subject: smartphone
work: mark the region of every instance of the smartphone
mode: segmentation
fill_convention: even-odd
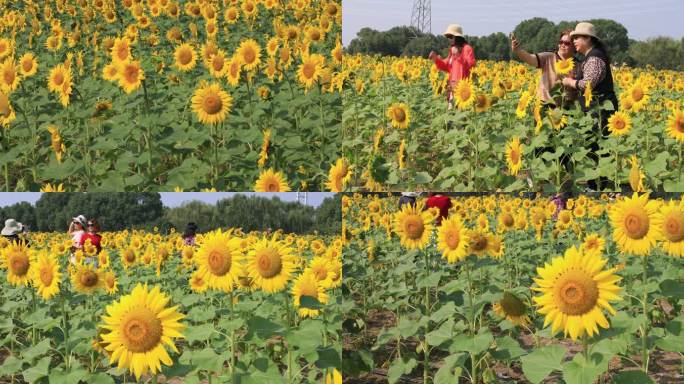
[[[515,38],[515,36],[514,32],[511,32],[509,35],[509,37],[511,40]]]

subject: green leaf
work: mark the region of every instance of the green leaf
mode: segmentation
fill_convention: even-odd
[[[647,374],[640,370],[635,370],[617,373],[613,378],[613,382],[623,384],[649,384],[654,382]]]
[[[395,383],[403,375],[411,373],[417,365],[417,361],[412,358],[407,361],[405,357],[401,359],[396,359],[391,365],[388,370],[388,380],[390,384]]]
[[[38,357],[43,355],[47,353],[50,349],[50,339],[46,338],[39,343],[34,346],[27,349],[22,352],[22,356],[25,361],[31,361]]]
[[[87,376],[87,372],[84,369],[80,368],[71,371],[68,373],[60,369],[54,369],[50,371],[48,378],[50,384],[73,383],[78,383]]]
[[[300,307],[302,308],[313,309],[318,310],[322,308],[322,304],[317,300],[317,298],[309,296],[302,296],[300,300]]]
[[[340,369],[342,364],[341,361],[341,352],[336,349],[332,347],[317,348],[318,359],[314,365],[320,369],[333,368]]]
[[[488,329],[481,329],[479,334],[475,335],[475,337],[469,335],[463,334],[454,337],[453,348],[454,351],[465,351],[476,355],[481,353],[488,349],[493,342],[493,337],[491,333]]]
[[[192,362],[198,369],[205,370],[212,372],[220,372],[226,359],[215,353],[213,349],[209,348],[204,349],[199,351],[192,352],[191,357]]]
[[[453,332],[454,320],[450,319],[445,322],[437,329],[430,332],[426,335],[426,340],[430,345],[437,346],[450,339],[453,337]]]
[[[255,316],[248,320],[247,326],[249,331],[249,335],[255,335],[262,339],[267,339],[271,337],[276,334],[280,334],[283,330],[282,326],[267,319],[259,316]]]
[[[436,373],[434,377],[434,384],[450,384],[457,383],[462,371],[461,365],[465,362],[467,355],[461,353],[457,353],[446,357],[443,364],[440,368]]]
[[[22,372],[24,379],[31,383],[35,382],[39,379],[43,377],[47,376],[49,371],[50,357],[45,357],[39,361],[34,365],[27,369]]]
[[[214,327],[212,323],[209,323],[196,326],[190,326],[184,333],[185,337],[189,342],[200,341],[204,341],[210,339],[214,331]]]
[[[5,360],[0,368],[0,376],[9,376],[19,371],[22,367],[23,362],[16,357],[10,354]]]
[[[434,179],[426,172],[417,172],[415,176],[415,180],[416,184],[425,184],[429,183]]]
[[[572,361],[563,365],[563,376],[567,384],[580,384],[593,383],[599,375],[608,370],[609,359],[600,353],[592,353],[587,361],[582,353],[578,353],[574,357]]]
[[[518,342],[509,336],[505,336],[500,338],[495,339],[497,349],[491,353],[498,360],[503,360],[510,361],[515,359],[526,354],[526,351],[522,348],[520,346]]]
[[[89,384],[113,384],[115,383],[114,379],[110,376],[104,373],[100,372],[93,374],[88,377],[87,382]]]
[[[533,350],[533,352],[525,356],[521,357],[523,371],[527,379],[533,383],[538,383],[545,379],[553,370],[562,370],[562,366],[561,363],[566,353],[565,347],[558,345],[553,345],[551,346],[543,347]]]
[[[665,296],[674,298],[679,299],[684,299],[684,283],[675,280],[669,279],[663,281],[660,283],[661,293]]]

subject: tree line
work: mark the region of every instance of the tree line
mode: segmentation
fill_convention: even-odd
[[[28,227],[30,231],[66,231],[70,222],[74,216],[82,214],[89,218],[95,218],[100,225],[102,231],[117,231],[125,229],[141,229],[152,230],[155,226],[164,233],[173,228],[182,233],[188,222],[195,222],[201,232],[217,228],[240,227],[245,231],[273,229],[281,229],[288,233],[306,234],[316,232],[325,235],[338,235],[341,230],[341,194],[326,199],[316,208],[294,202],[286,202],[276,197],[271,199],[257,196],[236,195],[230,198],[219,200],[215,205],[197,201],[191,201],[172,208],[164,206],[159,193],[44,193],[34,205],[24,202],[0,208],[1,224],[8,218],[14,218]]]
[[[587,20],[595,25],[611,56],[612,62],[618,65],[624,64],[635,67],[652,66],[657,69],[684,70],[684,38],[678,40],[668,37],[657,37],[642,41],[629,39],[627,29],[620,23],[607,19]],[[386,31],[379,31],[368,28],[361,29],[345,50],[345,53],[354,54],[358,53],[397,56],[417,56],[426,57],[431,50],[441,52],[444,57],[448,51],[448,41],[443,36],[423,33],[412,27],[398,26]],[[538,17],[520,22],[513,31],[524,49],[530,52],[556,51],[560,32],[565,29],[573,29],[579,21],[562,21],[557,24],[544,18]],[[500,31],[486,36],[466,36],[466,40],[474,48],[476,59],[503,60],[518,59],[513,57],[510,47],[510,37]]]

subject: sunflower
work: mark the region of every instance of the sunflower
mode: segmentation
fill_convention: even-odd
[[[560,108],[550,109],[547,112],[547,116],[551,125],[555,130],[559,130],[567,125],[568,120],[567,116],[565,116]]]
[[[485,112],[491,107],[492,103],[490,99],[488,98],[486,94],[482,93],[476,95],[475,102],[475,111],[479,113],[481,112]]]
[[[675,200],[671,200],[667,204],[663,204],[659,212],[662,231],[661,244],[662,248],[671,256],[680,257],[684,256],[684,200],[680,200],[678,204]]]
[[[174,66],[180,70],[180,71],[187,72],[191,70],[195,67],[196,63],[197,55],[195,51],[191,45],[187,43],[183,43],[177,47],[174,52]]]
[[[516,117],[521,119],[525,117],[527,114],[527,109],[532,99],[532,97],[529,91],[525,91],[521,92],[519,101],[516,110]]]
[[[131,42],[125,37],[120,38],[115,39],[110,51],[112,59],[112,61],[118,64],[123,62],[128,61],[132,58],[131,53]]]
[[[389,106],[387,112],[387,116],[391,122],[391,126],[395,128],[399,128],[406,129],[410,123],[410,111],[408,106],[404,103],[394,103]]]
[[[661,234],[661,220],[657,213],[659,208],[657,201],[649,201],[649,194],[647,193],[640,196],[635,192],[631,198],[626,197],[625,199],[616,203],[610,210],[609,214],[613,228],[613,238],[621,251],[634,254],[640,256],[646,256],[655,245]]]
[[[492,243],[493,237],[489,232],[483,231],[477,229],[473,229],[466,232],[469,239],[468,248],[468,254],[472,254],[482,258],[486,255],[490,254],[495,250],[491,247],[495,244]]]
[[[667,132],[669,136],[679,141],[680,142],[684,142],[684,112],[678,109],[674,109],[672,113],[668,119],[667,124]]]
[[[327,373],[326,375],[325,384],[342,384],[342,375],[339,370],[333,368],[332,371]]]
[[[260,173],[259,177],[255,183],[254,190],[256,192],[289,192],[290,188],[285,177],[282,172],[277,172],[270,168]]]
[[[181,333],[186,326],[179,322],[185,316],[177,311],[178,307],[166,307],[170,299],[157,285],[150,291],[146,285],[138,284],[129,295],[122,296],[120,300],[106,307],[107,314],[102,316],[103,323],[99,327],[110,332],[102,334],[102,340],[109,344],[104,348],[111,353],[110,364],[118,363],[118,368],[131,370],[138,380],[149,371],[154,374],[161,370],[161,364],[171,366],[172,362],[164,346],[169,346],[174,352],[179,353],[172,339],[184,337]]]
[[[64,183],[56,184],[47,183],[41,187],[40,192],[47,193],[61,192],[65,192],[63,184]]]
[[[240,80],[241,72],[241,66],[240,59],[237,55],[233,55],[228,62],[226,70],[225,75],[230,85],[234,87],[238,85]]]
[[[112,62],[104,66],[102,71],[102,75],[103,79],[107,81],[114,82],[118,80],[119,72],[118,66],[116,63]]]
[[[583,96],[585,100],[585,108],[589,108],[591,102],[593,98],[593,95],[591,86],[591,82],[587,81],[583,95]]]
[[[123,267],[127,270],[129,268],[134,265],[138,261],[137,252],[135,247],[131,246],[123,250],[120,254]]]
[[[328,181],[326,183],[326,188],[332,192],[342,192],[345,190],[348,183],[352,175],[348,159],[345,157],[337,159],[336,163],[330,168],[328,177]]]
[[[394,231],[400,238],[401,245],[408,249],[423,249],[427,246],[433,227],[432,223],[433,217],[429,211],[423,211],[424,203],[422,202],[413,206],[409,204],[404,205],[400,212],[395,213],[394,218]]]
[[[312,269],[307,269],[302,274],[297,277],[292,286],[291,293],[293,295],[294,305],[298,310],[300,317],[316,317],[319,313],[319,309],[301,308],[301,297],[306,296],[311,297],[317,300],[319,303],[324,304],[328,302],[328,296],[325,292],[322,282],[316,278],[316,274]]]
[[[37,72],[38,65],[37,61],[35,57],[32,52],[26,52],[19,60],[19,69],[21,73],[22,77],[27,78],[33,75]]]
[[[219,229],[208,233],[204,236],[203,241],[195,256],[198,267],[198,274],[205,280],[208,287],[213,289],[217,289],[227,292],[232,291],[239,277],[244,273],[241,264],[243,257],[242,249],[240,245],[241,239],[232,235],[232,231],[223,232]]]
[[[247,256],[246,265],[249,279],[250,277],[254,284],[265,292],[272,293],[280,291],[284,289],[298,263],[297,257],[293,254],[293,250],[282,241],[277,240],[275,236],[270,239],[265,238],[257,241],[250,249]]]
[[[631,167],[629,175],[629,182],[631,187],[634,192],[645,192],[644,182],[645,174],[641,171],[638,160],[636,155],[632,155],[630,160],[631,162]]]
[[[331,288],[332,282],[334,276],[334,272],[332,269],[332,264],[331,260],[324,256],[317,256],[310,260],[308,269],[309,269],[313,272],[315,277],[323,288]]]
[[[1,91],[0,92],[0,123],[6,128],[16,117],[16,115],[13,108],[11,104],[8,96]]]
[[[324,59],[322,55],[313,54],[311,55],[306,55],[302,57],[302,62],[299,66],[297,72],[297,77],[299,82],[307,89],[311,88],[314,84],[320,77]]]
[[[458,109],[464,110],[469,108],[475,102],[476,98],[476,94],[474,90],[473,85],[470,79],[461,79],[453,92],[453,96],[458,107]]]
[[[0,89],[3,93],[8,94],[12,92],[17,88],[20,81],[19,67],[15,63],[13,57],[7,57],[0,65]]]
[[[261,53],[261,49],[259,45],[254,39],[248,39],[241,42],[236,52],[237,55],[240,59],[242,64],[247,71],[251,70],[257,67],[261,63],[260,57]]]
[[[32,275],[31,280],[33,284],[37,289],[41,297],[46,301],[50,299],[59,292],[59,286],[61,279],[61,274],[59,270],[59,264],[55,256],[43,250],[37,255],[35,264],[31,270]]]
[[[114,294],[119,291],[118,290],[118,281],[115,273],[111,270],[104,272],[102,276],[103,284],[104,287],[108,294]]]
[[[190,287],[193,292],[201,293],[207,291],[208,287],[206,276],[199,272],[200,271],[195,271],[191,276],[189,282]]]
[[[554,67],[556,74],[561,75],[565,75],[571,72],[574,68],[574,61],[572,57],[570,57],[570,58],[562,60],[556,60],[554,63]]]
[[[71,274],[71,282],[75,291],[86,294],[93,294],[98,289],[103,287],[103,278],[102,273],[98,271],[91,264],[81,264],[76,266],[75,270]]]
[[[631,128],[631,119],[627,113],[620,111],[616,111],[608,120],[608,129],[613,135],[618,136],[623,135],[629,132]]]
[[[648,101],[650,97],[644,85],[641,81],[636,81],[627,91],[628,98],[631,102],[631,108],[634,112],[638,112],[645,106]]]
[[[467,234],[467,230],[458,216],[454,215],[443,221],[442,222],[438,229],[437,236],[437,247],[442,253],[444,258],[450,263],[455,263],[466,258],[468,254],[468,245],[469,239]]]
[[[225,54],[222,50],[218,50],[216,54],[212,55],[209,61],[208,66],[209,71],[211,75],[217,78],[220,78],[225,76],[228,69],[228,61]]]
[[[11,54],[13,50],[13,44],[12,40],[5,38],[0,38],[0,58],[3,58]]]
[[[509,171],[513,176],[517,175],[521,167],[522,163],[523,146],[521,145],[518,137],[514,137],[506,146],[506,160],[508,165]]]
[[[527,314],[527,305],[522,300],[512,293],[505,291],[500,300],[493,303],[493,311],[498,315],[505,318],[513,324],[515,325],[524,326],[530,323],[530,320]]]
[[[603,308],[613,315],[617,313],[608,302],[622,300],[619,295],[621,288],[615,284],[622,278],[614,274],[618,268],[602,269],[608,261],[595,254],[584,254],[573,246],[566,251],[564,256],[555,257],[551,262],[537,269],[540,278],[533,278],[538,287],[532,287],[534,291],[540,292],[542,296],[536,296],[532,298],[538,307],[538,313],[545,315],[544,328],[551,323],[553,335],[562,329],[565,336],[570,336],[573,341],[586,334],[590,337],[598,333],[598,326],[608,329],[609,324],[602,311]]]
[[[140,65],[140,61],[124,61],[119,63],[118,68],[118,75],[117,79],[120,85],[127,94],[129,94],[137,89],[141,86],[143,80],[145,79],[144,72]]]
[[[18,286],[25,286],[29,283],[31,275],[31,270],[33,263],[34,257],[30,254],[29,250],[24,242],[12,243],[2,249],[0,264],[2,268],[7,270],[7,280],[11,285]]]
[[[232,106],[233,99],[229,93],[221,89],[219,83],[202,83],[195,92],[191,100],[193,110],[197,116],[199,121],[206,124],[214,124],[224,121]]]
[[[584,254],[590,255],[593,254],[600,256],[602,255],[605,247],[605,240],[597,234],[593,233],[587,235],[584,240],[580,247],[580,251]]]
[[[224,19],[227,24],[235,24],[238,20],[239,16],[239,12],[238,8],[234,7],[229,7],[225,9],[224,14]]]

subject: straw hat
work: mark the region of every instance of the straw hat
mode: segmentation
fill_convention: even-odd
[[[76,221],[81,224],[82,227],[85,228],[87,223],[86,217],[83,215],[79,215],[77,216],[72,218],[73,221]]]
[[[450,35],[464,37],[462,28],[460,25],[456,24],[450,24],[444,33],[444,36],[447,37]]]
[[[5,225],[1,232],[1,235],[6,236],[12,236],[18,234],[22,232],[23,224],[19,222],[14,219],[8,219],[5,221]]]
[[[577,35],[580,35],[591,36],[597,39],[599,39],[597,35],[596,34],[596,30],[594,25],[590,23],[586,22],[581,22],[576,25],[575,30],[570,33],[571,38]]]

